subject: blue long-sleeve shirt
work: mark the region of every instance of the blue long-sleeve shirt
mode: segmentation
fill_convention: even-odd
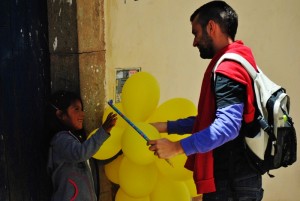
[[[190,155],[196,153],[204,153],[216,148],[231,140],[235,139],[238,135],[242,124],[244,105],[245,95],[246,95],[245,88],[243,85],[230,79],[225,76],[218,74],[216,80],[215,86],[217,109],[216,113],[216,117],[214,121],[210,126],[203,130],[197,132],[190,136],[186,138],[181,140],[181,144],[186,155]],[[192,133],[195,117],[189,117],[185,119],[180,119],[176,121],[168,121],[168,133],[170,134],[175,133],[179,134]]]

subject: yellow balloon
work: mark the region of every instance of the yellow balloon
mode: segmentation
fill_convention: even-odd
[[[120,186],[124,191],[127,194],[132,197],[139,198],[148,196],[153,189],[157,181],[158,176],[158,172],[156,167],[155,167],[154,163],[147,165],[139,165],[132,162],[125,156],[122,161],[120,166],[119,173],[119,180]]]
[[[102,124],[105,121],[109,113],[112,112],[117,114],[117,118],[116,125],[114,126],[122,128],[126,128],[128,125],[124,119],[118,114],[109,106],[104,110],[104,112],[102,120]],[[114,103],[114,105],[120,112],[124,113],[122,103]]]
[[[140,198],[135,198],[128,195],[124,192],[125,191],[121,189],[123,188],[119,188],[116,194],[115,201],[150,201],[150,200],[149,196],[144,197]]]
[[[156,163],[155,163],[160,173],[165,177],[172,180],[177,181],[184,181],[193,178],[193,174],[192,171],[189,170],[184,167],[187,157],[186,155],[182,154],[180,155],[178,155],[170,159],[170,161],[173,165],[173,167],[167,164],[165,161],[161,160],[156,160]]]
[[[184,182],[181,182],[169,180],[163,177],[159,178],[157,183],[153,191],[151,192],[150,197],[151,201],[190,201],[191,199],[188,189]]]
[[[100,160],[103,160],[111,158],[117,154],[121,149],[121,140],[124,129],[125,128],[113,127],[110,133],[111,135],[100,147],[98,151],[93,155],[93,158]],[[96,129],[90,133],[89,137],[95,134],[98,129]]]
[[[125,156],[133,162],[140,165],[144,165],[149,164],[154,162],[157,158],[152,151],[150,151],[148,146],[147,145],[147,141],[135,130],[131,127],[127,127],[124,132],[122,138],[122,149]],[[159,139],[160,135],[156,129],[156,128],[149,124],[141,122],[134,123],[136,127],[137,127],[145,133],[149,139]]]
[[[181,118],[185,118],[190,116],[194,116],[197,114],[197,110],[195,106],[190,100],[183,98],[174,98],[165,102],[159,106],[147,121],[148,122],[165,122],[169,120],[176,120]],[[189,134],[181,135],[173,134],[169,135],[166,133],[161,133],[161,138],[166,138],[172,141],[178,141],[189,136],[191,135]]]
[[[119,184],[119,170],[121,162],[124,156],[123,154],[121,155],[120,155],[115,159],[109,163],[104,166],[104,168],[105,174],[110,181],[116,184]]]
[[[144,121],[153,113],[157,106],[159,101],[160,95],[160,90],[159,85],[156,79],[150,74],[146,72],[138,72],[127,79],[122,89],[121,100],[122,98],[122,103],[125,115],[132,121]]]
[[[189,179],[185,181],[184,181],[187,186],[190,193],[191,197],[195,197],[200,195],[196,193],[198,192],[197,191],[195,183],[193,178]]]
[[[183,98],[173,98],[163,103],[158,107],[147,121],[148,122],[165,122],[168,120],[176,120],[180,118],[186,118],[184,117],[194,116],[197,114],[197,110],[194,104],[194,103],[187,99]]]

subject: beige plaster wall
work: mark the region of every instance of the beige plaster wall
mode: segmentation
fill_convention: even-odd
[[[105,0],[105,24],[106,58],[108,91],[107,98],[114,98],[115,68],[142,67],[142,71],[148,72],[155,76],[160,85],[161,92],[160,103],[175,97],[183,97],[191,100],[196,104],[198,100],[199,92],[203,73],[209,61],[200,59],[198,50],[191,45],[193,39],[189,18],[193,11],[207,1],[167,0]],[[300,0],[253,0],[249,1],[243,0],[231,0],[227,2],[239,13],[239,27],[236,39],[241,39],[252,48],[258,64],[272,79],[285,87],[291,97],[291,111],[297,130],[300,131],[300,117],[297,111],[300,111],[298,87],[300,71],[300,59],[298,55],[300,44],[299,34],[300,30],[300,14],[298,10],[300,6]],[[272,179],[265,175],[263,180],[265,192],[264,201],[292,201],[299,200],[300,194],[299,188],[300,184],[300,167],[298,162],[290,168],[273,171],[276,177]]]

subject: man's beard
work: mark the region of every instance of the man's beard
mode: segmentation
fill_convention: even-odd
[[[202,38],[203,43],[199,44],[198,47],[198,48],[200,52],[200,57],[204,59],[209,59],[213,58],[214,54],[215,54],[213,46],[213,42],[211,38],[205,30],[204,29],[202,34],[203,40]]]

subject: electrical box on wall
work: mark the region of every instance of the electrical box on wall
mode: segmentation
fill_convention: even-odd
[[[121,102],[121,99],[122,89],[127,79],[134,74],[141,71],[141,67],[136,67],[132,68],[117,68],[116,71],[116,79],[115,96],[115,102],[117,103]]]

